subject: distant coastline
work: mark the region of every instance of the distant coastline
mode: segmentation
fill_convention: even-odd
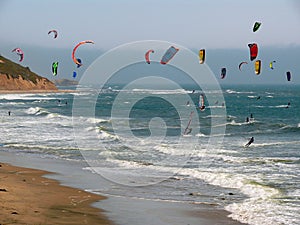
[[[29,94],[46,93],[72,93],[76,92],[76,90],[66,89],[58,89],[56,90],[0,90],[0,94]]]
[[[74,86],[78,85],[79,82],[74,80],[64,79],[56,79],[58,80],[54,80],[53,83],[57,86]]]

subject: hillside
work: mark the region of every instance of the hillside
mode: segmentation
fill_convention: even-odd
[[[54,80],[55,85],[60,86],[74,86],[78,85],[78,81],[66,79],[56,79],[58,80]]]
[[[54,83],[53,83],[46,78],[42,77],[31,71],[29,67],[24,67],[0,55],[0,90],[16,90],[20,91],[24,90],[28,91],[33,90],[57,90],[57,88]]]

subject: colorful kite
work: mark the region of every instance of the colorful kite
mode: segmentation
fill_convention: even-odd
[[[19,62],[22,62],[24,58],[24,53],[20,48],[16,48],[12,50],[12,52],[16,52],[19,56],[20,57]]]
[[[260,22],[255,22],[254,26],[253,27],[253,32],[255,32],[260,28],[261,24]]]
[[[199,63],[202,64],[205,62],[205,49],[201,49],[200,51],[199,49]]]
[[[276,61],[271,61],[269,65],[270,69],[274,70],[272,69],[274,69],[273,64],[274,63],[276,63]]]
[[[56,76],[57,75],[58,67],[58,62],[53,62],[52,65],[52,70],[53,76]]]
[[[151,49],[149,50],[145,53],[145,58],[147,63],[150,64],[150,56],[149,58],[150,53],[154,53],[154,50]]]
[[[95,43],[91,40],[85,40],[87,41],[83,41],[77,44],[74,48],[72,52],[72,58],[74,62],[75,63],[80,66],[82,65],[75,56],[75,53],[77,49],[80,45],[89,43],[93,44]]]
[[[167,64],[175,55],[179,50],[180,49],[173,47],[175,46],[171,46],[165,53],[162,58],[160,63],[163,64]]]
[[[250,50],[250,59],[252,62],[255,58],[256,60],[256,58],[258,54],[258,47],[256,43],[251,43],[253,44],[248,44],[248,46]]]
[[[261,60],[256,60],[255,63],[255,74],[258,75],[260,74],[261,70]]]

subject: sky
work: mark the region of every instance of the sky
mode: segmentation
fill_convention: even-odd
[[[50,61],[49,53],[56,50],[61,52],[65,49],[64,55],[70,54],[74,46],[80,41],[89,39],[95,41],[95,46],[85,46],[85,50],[94,51],[86,61],[90,63],[96,58],[95,49],[102,53],[110,49],[129,42],[144,40],[162,40],[178,44],[194,50],[202,48],[215,50],[222,49],[243,50],[248,51],[247,43],[258,42],[259,46],[267,49],[276,48],[283,51],[290,49],[296,49],[300,47],[300,1],[292,0],[192,0],[117,0],[110,1],[92,0],[80,1],[76,0],[0,0],[0,25],[1,29],[0,42],[0,53],[6,57],[16,60],[11,54],[10,49],[23,46],[27,50],[26,58],[31,52],[40,52],[32,55],[32,59],[23,62],[31,67],[35,67],[38,72],[45,73],[46,69],[39,68],[47,61],[42,62],[41,56],[45,56]],[[256,21],[262,22],[261,28],[253,34],[252,27]],[[58,30],[58,38],[54,40],[47,32],[52,29]],[[298,57],[297,52],[290,57]],[[211,58],[211,65],[216,64]],[[293,69],[300,71],[299,67]],[[218,72],[217,68],[211,69]]]

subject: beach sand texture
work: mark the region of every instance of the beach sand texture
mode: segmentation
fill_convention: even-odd
[[[92,207],[91,204],[97,201],[104,199],[104,197],[86,192],[81,190],[60,185],[57,181],[42,177],[49,172],[13,166],[6,164],[0,163],[0,224],[100,224],[113,224],[101,213],[100,209]]]

